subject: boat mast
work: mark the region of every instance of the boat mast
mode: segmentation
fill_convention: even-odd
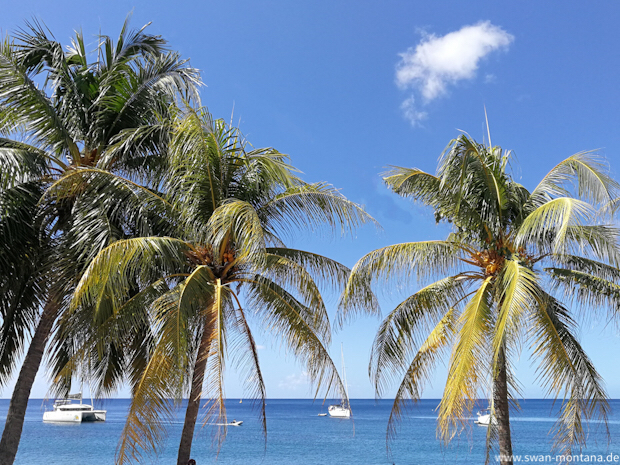
[[[343,343],[341,343],[341,361],[342,367],[343,380],[345,391],[344,390],[345,398],[341,400],[343,405],[347,408],[349,408],[349,403],[348,386],[346,377],[346,373],[344,360],[343,347]]]

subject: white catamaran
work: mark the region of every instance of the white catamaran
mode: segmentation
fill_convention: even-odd
[[[84,421],[105,421],[107,410],[95,410],[92,405],[82,404],[82,393],[81,393],[68,395],[66,398],[56,400],[53,406],[53,410],[44,412],[43,417],[43,422],[67,422],[80,423]],[[75,400],[79,401],[79,403],[71,402]]]
[[[343,394],[343,397],[339,405],[329,405],[328,412],[331,417],[342,418],[348,418],[351,416],[351,412],[349,400],[344,359],[342,344],[341,345],[341,353],[342,373],[344,386],[345,390]]]

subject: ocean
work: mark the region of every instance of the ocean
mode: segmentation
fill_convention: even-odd
[[[413,407],[402,422],[397,436],[390,444],[390,454],[386,449],[386,427],[391,405],[390,400],[352,399],[353,421],[317,416],[327,410],[327,404],[306,399],[268,399],[267,404],[267,443],[263,438],[256,413],[250,400],[233,400],[227,400],[228,419],[243,420],[243,426],[228,428],[228,435],[218,455],[212,444],[212,429],[198,425],[191,455],[199,465],[208,464],[228,465],[237,464],[311,465],[356,464],[484,464],[486,428],[475,424],[473,416],[468,427],[446,448],[436,437],[436,408],[439,400],[423,400]],[[107,421],[99,423],[67,424],[51,424],[41,422],[45,405],[51,409],[51,402],[44,404],[42,400],[32,399],[29,403],[16,465],[44,464],[112,465],[129,403],[125,398],[96,402],[96,408],[107,408]],[[522,456],[521,461],[540,461],[540,457],[551,453],[552,437],[548,434],[555,421],[553,403],[549,400],[522,400],[521,411],[512,412],[513,452]],[[610,444],[601,424],[588,424],[588,446],[583,452],[588,460],[597,455],[606,458],[620,455],[620,400],[612,400],[609,420]],[[175,464],[179,437],[182,426],[182,410],[168,429],[169,436],[158,456],[144,457],[140,463]],[[0,399],[0,418],[5,419],[9,401]],[[497,463],[492,456],[491,463]]]

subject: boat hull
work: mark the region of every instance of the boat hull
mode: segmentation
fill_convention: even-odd
[[[92,410],[90,411],[54,411],[44,412],[43,417],[43,422],[63,422],[76,423],[87,422],[106,421],[106,410]]]
[[[352,415],[350,409],[339,405],[332,405],[328,408],[328,412],[331,417],[342,418],[348,418]]]
[[[474,423],[477,424],[481,426],[489,426],[491,422],[491,418],[490,414],[485,414],[481,415],[478,415],[478,419]],[[493,424],[496,426],[497,422],[496,418],[493,418]]]

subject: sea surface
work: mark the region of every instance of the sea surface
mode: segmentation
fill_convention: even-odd
[[[470,418],[469,425],[449,447],[444,447],[436,437],[436,410],[439,400],[423,400],[414,406],[401,424],[396,437],[390,444],[390,456],[386,449],[386,428],[391,406],[390,400],[351,400],[354,421],[317,416],[327,411],[327,404],[305,399],[268,399],[267,404],[267,442],[263,437],[256,412],[248,399],[241,403],[237,400],[227,400],[228,419],[243,420],[243,426],[228,428],[228,434],[219,454],[212,444],[212,426],[197,427],[192,454],[198,465],[209,464],[227,465],[234,464],[313,464],[484,464],[486,428],[474,424],[474,417]],[[43,411],[52,405],[33,398],[29,403],[16,464],[29,465],[33,464],[52,465],[61,464],[100,465],[113,464],[117,445],[125,422],[129,401],[124,398],[95,403],[96,407],[107,409],[107,421],[98,423],[68,424],[51,424],[42,422]],[[558,409],[548,400],[521,400],[521,411],[512,413],[513,453],[524,455],[551,454],[552,437],[548,433],[555,423],[554,412]],[[609,418],[610,444],[603,428],[597,424],[588,425],[588,445],[583,454],[620,455],[620,400],[612,400]],[[177,419],[168,426],[169,436],[158,456],[144,457],[140,463],[175,464],[183,414],[179,409]],[[0,427],[4,425],[9,401],[0,399]],[[497,463],[492,456],[491,463]]]

